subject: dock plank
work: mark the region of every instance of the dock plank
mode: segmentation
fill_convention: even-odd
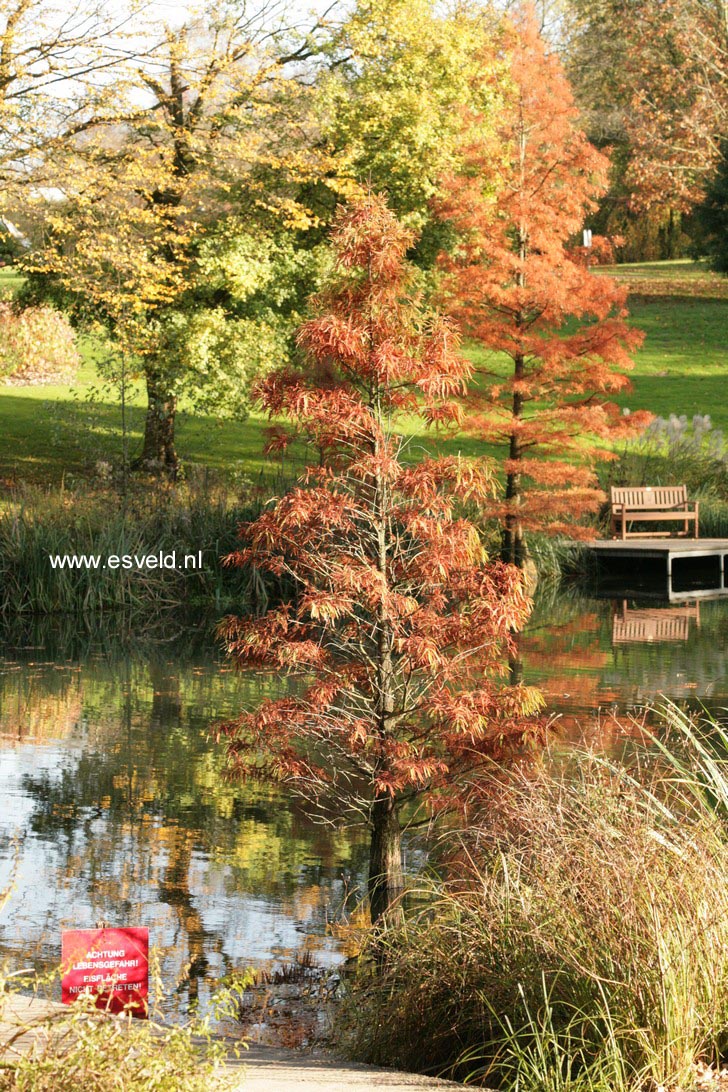
[[[586,545],[589,549],[601,553],[641,556],[650,556],[670,554],[675,555],[683,555],[710,556],[728,552],[728,538],[706,538],[690,539],[668,538],[644,538],[627,540],[615,539],[597,539],[588,541]]]

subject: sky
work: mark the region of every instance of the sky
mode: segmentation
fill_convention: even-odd
[[[206,5],[198,0],[149,0],[145,3],[142,1],[146,17],[173,25],[179,25],[197,13],[205,10]],[[286,9],[296,20],[303,19],[311,14],[315,16],[320,14],[330,6],[331,0],[271,0],[269,6],[274,6],[278,10]],[[110,11],[122,11],[127,6],[117,0],[106,1]],[[266,0],[258,0],[258,2],[240,4],[241,7],[246,6],[252,11],[266,4]]]

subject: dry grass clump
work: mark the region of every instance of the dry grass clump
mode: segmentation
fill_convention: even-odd
[[[447,882],[425,885],[420,905],[400,931],[387,936],[384,975],[360,981],[348,1013],[353,1051],[370,1060],[454,1075],[511,1092],[633,1092],[694,1088],[696,1063],[719,1058],[728,1044],[728,738],[717,724],[692,725],[675,710],[668,710],[671,743],[641,748],[623,765],[591,752],[510,776],[491,797],[481,821],[460,835]]]

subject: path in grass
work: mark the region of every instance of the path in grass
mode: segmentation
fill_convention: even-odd
[[[728,280],[709,273],[703,264],[681,261],[618,266],[613,271],[630,286],[632,322],[647,333],[644,345],[637,355],[633,379],[634,391],[620,398],[620,404],[631,409],[646,408],[660,415],[710,413],[716,426],[728,430],[728,408],[724,376],[728,369]],[[52,482],[88,474],[100,462],[119,463],[122,450],[120,408],[112,388],[102,386],[96,374],[92,346],[83,344],[84,363],[74,387],[0,388],[0,479]],[[184,461],[253,478],[272,469],[271,462],[262,453],[266,421],[255,413],[245,421],[217,421],[182,411],[178,426],[178,448]],[[132,396],[128,419],[130,451],[139,451],[144,415],[141,387]],[[435,441],[440,452],[471,454],[484,453],[487,449],[470,437],[461,436]],[[0,270],[0,294],[18,284],[11,270]],[[411,439],[413,454],[427,442],[412,429]]]

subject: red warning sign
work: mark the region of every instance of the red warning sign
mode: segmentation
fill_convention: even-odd
[[[129,1011],[135,1016],[143,1018],[148,1014],[148,928],[101,928],[89,930],[71,930],[62,932],[62,1002],[69,1005],[83,994],[91,993],[96,999],[96,1007],[115,1013]]]

